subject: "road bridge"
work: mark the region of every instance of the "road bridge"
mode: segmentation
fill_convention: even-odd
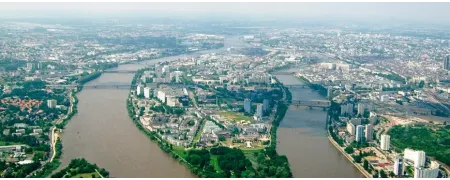
[[[130,74],[134,74],[138,71],[132,70],[105,70],[107,71],[103,71],[103,73],[123,73]]]
[[[281,71],[283,72],[277,72],[271,74],[273,75],[293,75],[297,72],[285,72]]]
[[[307,85],[298,84],[296,85],[283,85],[286,87],[293,90],[298,89],[306,89],[310,87]]]
[[[62,89],[64,88],[71,89],[83,86],[83,89],[120,89],[128,89],[132,88],[130,85],[126,84],[100,84],[84,85],[74,84],[72,85],[46,85],[46,87],[56,89]]]
[[[296,106],[306,106],[311,108],[316,107],[323,108],[325,109],[330,107],[331,106],[331,102],[327,100],[311,100],[307,101],[299,100],[292,100],[291,105]]]

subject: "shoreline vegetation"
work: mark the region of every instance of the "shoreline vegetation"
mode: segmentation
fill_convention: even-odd
[[[51,176],[53,178],[102,178],[109,177],[109,172],[102,168],[99,168],[96,164],[92,164],[88,162],[83,158],[79,159],[72,159],[70,163],[67,167],[56,173]]]
[[[277,109],[270,133],[271,137],[271,141],[270,145],[263,149],[255,151],[256,150],[249,151],[236,148],[230,148],[223,146],[215,147],[208,149],[187,149],[175,146],[163,140],[157,133],[146,130],[141,124],[135,111],[134,105],[131,101],[132,97],[131,90],[126,101],[127,105],[127,109],[130,117],[139,130],[146,134],[151,141],[157,143],[160,148],[179,162],[189,168],[190,172],[198,177],[211,178],[238,177],[248,177],[252,178],[259,177],[279,177],[283,178],[292,177],[292,173],[286,156],[277,154],[276,149],[276,132],[279,125],[283,118],[289,106],[282,101],[278,102]],[[130,88],[136,86],[136,81],[143,73],[146,69],[139,69],[133,78]],[[247,156],[257,157],[262,160],[257,162],[260,165],[255,169]],[[291,98],[289,90],[280,83],[278,83],[286,92],[288,100]],[[196,160],[194,161],[194,156]]]
[[[57,121],[52,128],[52,133],[56,134],[62,131],[66,125],[78,112],[77,108],[79,100],[76,95],[79,91],[80,93],[84,84],[97,78],[101,76],[102,73],[98,72],[98,71],[83,77],[76,82],[82,84],[70,92],[71,104],[69,113],[60,121]],[[50,150],[52,151],[54,150],[53,158],[48,162],[44,164],[43,168],[35,172],[31,177],[34,178],[45,178],[49,176],[61,165],[60,158],[63,152],[63,148],[61,140],[58,136],[54,136],[56,137],[56,141],[53,148]],[[51,145],[53,147],[53,141]]]

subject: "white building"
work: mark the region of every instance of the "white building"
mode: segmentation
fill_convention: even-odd
[[[57,104],[57,100],[51,99],[53,100],[47,100],[48,109],[49,108],[56,108]]]
[[[268,99],[264,99],[263,102],[263,111],[265,111],[265,112],[269,110],[269,108],[270,104],[268,103],[270,103]]]
[[[364,126],[362,125],[358,125],[356,128],[356,141],[359,142],[363,142],[364,140],[364,133],[365,135],[364,130]]]
[[[136,95],[141,95],[139,94],[143,93],[143,87],[140,85],[138,85],[136,91]]]
[[[342,117],[344,115],[353,116],[354,114],[354,110],[353,110],[354,108],[352,103],[349,103],[341,105],[341,113]]]
[[[165,64],[162,68],[162,73],[169,73],[170,71],[170,67],[166,65]]]
[[[257,104],[256,115],[257,116],[261,118],[262,116],[263,118],[263,104]]]
[[[347,131],[350,133],[348,134],[355,135],[355,131],[356,129],[355,125],[351,124],[353,123],[348,122],[347,125]]]
[[[431,161],[431,164],[429,168],[417,167],[415,168],[414,173],[414,178],[437,178],[439,173],[439,164],[435,161]]]
[[[178,103],[178,98],[174,96],[166,96],[166,104],[171,107],[173,107],[177,105]]]
[[[144,90],[144,97],[148,99],[150,98],[150,88],[149,87],[145,87]]]
[[[371,124],[367,124],[365,127],[365,138],[367,142],[372,141],[373,137],[373,126]]]
[[[404,160],[402,156],[397,156],[395,160],[394,169],[394,174],[397,176],[402,176],[404,173]]]
[[[358,103],[357,108],[357,114],[359,115],[363,115],[365,111],[371,111],[371,107],[368,103],[364,102],[360,102],[362,103]]]
[[[386,150],[386,151],[390,149],[390,136],[385,134],[381,135],[381,138],[380,147],[382,150]]]
[[[424,151],[417,151],[410,149],[405,149],[404,152],[404,158],[407,160],[413,161],[414,162],[414,166],[415,168],[424,167],[425,165],[426,155]]]
[[[157,98],[163,103],[167,102],[166,101],[166,95],[164,91],[160,90],[157,92]]]

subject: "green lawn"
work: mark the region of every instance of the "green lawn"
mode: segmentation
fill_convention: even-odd
[[[94,177],[96,178],[100,178],[100,176],[95,172],[91,172],[93,173],[88,173],[78,174],[72,177],[73,178],[92,178],[92,175],[96,176]]]
[[[247,122],[249,123],[253,121],[252,117],[246,116],[244,114],[240,113],[225,111],[221,111],[223,112],[219,112],[219,115],[223,117],[225,119],[229,121],[234,123],[242,121],[242,120]]]
[[[216,155],[211,155],[211,164],[215,167],[213,168],[217,171],[221,171],[221,169],[218,162],[218,156]]]
[[[184,147],[177,146],[173,146],[173,152],[175,153],[184,159],[187,157],[187,151],[185,151]]]
[[[257,148],[240,148],[243,152],[244,153],[250,153],[259,152],[265,149],[263,148],[265,147],[259,147]]]
[[[23,144],[24,143],[14,142],[8,142],[0,141],[0,146],[4,146],[15,145]]]
[[[193,141],[194,143],[199,141],[200,138],[204,127],[207,120],[205,118],[202,122],[202,125],[201,123],[200,128],[197,132],[194,138],[193,137]]]

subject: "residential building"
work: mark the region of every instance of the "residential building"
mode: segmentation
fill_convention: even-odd
[[[261,118],[262,116],[263,118],[263,104],[257,104],[256,115],[256,116]]]
[[[357,125],[356,128],[356,139],[354,139],[358,142],[363,142],[364,140],[364,126],[362,125]]]
[[[168,65],[164,65],[162,68],[162,73],[164,73],[168,74],[170,71],[170,67]]]
[[[149,87],[145,87],[144,90],[144,97],[148,99],[149,99],[151,94],[150,93],[150,88]]]
[[[371,107],[370,104],[369,104],[366,102],[360,102],[359,104],[358,102],[357,109],[357,114],[360,115],[364,115],[365,110],[366,111],[370,111],[369,112],[371,111]]]
[[[52,100],[47,100],[48,109],[49,108],[56,108],[57,104],[57,100],[51,99]]]
[[[178,98],[173,96],[166,96],[166,104],[171,107],[173,107],[177,105],[178,103]]]
[[[435,161],[431,161],[430,167],[428,168],[420,167],[416,167],[414,170],[414,178],[437,178],[439,174],[439,167],[440,165]]]
[[[444,59],[444,67],[443,68],[447,70],[450,70],[450,55],[447,55]]]
[[[347,125],[347,131],[350,133],[348,134],[355,135],[355,131],[356,129],[355,125],[351,124],[353,123],[348,122]]]
[[[140,85],[138,85],[136,91],[136,95],[138,95],[139,96],[142,92],[143,94],[143,87]]]
[[[360,118],[353,118],[351,121],[351,123],[355,125],[355,126],[359,125],[362,125],[362,119]]]
[[[368,142],[373,140],[373,130],[374,132],[373,127],[371,124],[367,124],[365,127],[365,140]]]
[[[414,167],[416,168],[425,167],[426,155],[424,151],[418,151],[410,149],[405,149],[404,152],[404,158],[407,160],[413,161],[414,163]]]
[[[404,160],[402,156],[396,156],[394,167],[394,174],[397,176],[402,176],[404,173]]]
[[[383,134],[382,136],[381,134],[380,147],[381,149],[386,151],[390,149],[390,136],[385,134]]]
[[[246,98],[244,101],[244,111],[247,113],[251,114],[252,112],[252,103],[250,99]]]
[[[332,98],[332,96],[333,90],[331,86],[327,87],[327,97],[328,99]]]
[[[163,103],[167,102],[166,101],[166,95],[164,91],[159,90],[158,92],[157,90],[157,98]]]
[[[352,103],[349,103],[341,105],[341,116],[347,115],[348,116],[353,116],[354,114],[354,107]]]
[[[266,112],[268,111],[270,107],[270,103],[268,99],[264,99],[263,102],[263,111]]]

